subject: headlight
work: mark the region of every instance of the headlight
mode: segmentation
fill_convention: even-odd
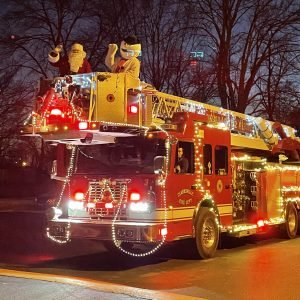
[[[62,215],[62,210],[60,208],[54,207],[52,207],[47,210],[46,215],[48,219],[48,220],[52,220],[57,219]]]
[[[82,201],[75,201],[70,199],[69,202],[68,206],[70,208],[68,209],[75,210],[83,210],[84,208],[84,202]]]
[[[132,202],[130,205],[130,210],[136,212],[149,212],[150,210],[150,204],[146,202]]]

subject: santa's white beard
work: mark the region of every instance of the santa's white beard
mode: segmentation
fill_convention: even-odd
[[[80,67],[82,67],[84,59],[84,53],[74,53],[70,52],[68,56],[68,61],[70,65],[70,71],[76,73],[77,73]]]

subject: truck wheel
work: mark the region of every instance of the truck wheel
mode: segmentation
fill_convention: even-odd
[[[213,257],[216,251],[218,245],[219,239],[219,230],[218,225],[216,221],[216,216],[213,212],[206,209],[202,209],[199,214],[196,224],[196,237],[195,237],[197,249],[200,257],[204,259]]]
[[[292,203],[288,203],[286,209],[285,220],[285,224],[282,225],[282,229],[285,237],[291,239],[295,238],[297,234],[298,228],[298,216],[297,211],[295,207]]]

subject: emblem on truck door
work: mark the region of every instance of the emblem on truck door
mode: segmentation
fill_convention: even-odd
[[[178,201],[179,204],[182,205],[188,205],[192,203],[193,197],[192,199],[194,192],[188,189],[183,189],[177,193]]]
[[[221,179],[220,178],[217,182],[217,192],[220,193],[222,192],[223,188],[223,183]]]

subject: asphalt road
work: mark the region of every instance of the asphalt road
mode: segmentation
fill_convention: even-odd
[[[239,240],[230,239],[223,243],[223,247],[219,249],[215,258],[207,260],[199,260],[194,256],[192,241],[184,241],[171,245],[167,245],[160,251],[153,256],[140,259],[132,258],[122,254],[118,255],[107,252],[101,244],[94,242],[85,243],[74,241],[68,245],[60,246],[44,239],[42,233],[43,222],[33,215],[27,217],[11,214],[1,214],[0,219],[0,255],[2,263],[0,267],[8,269],[45,274],[50,274],[75,278],[82,278],[102,282],[165,293],[210,299],[300,299],[300,286],[299,282],[300,274],[300,237],[293,240],[284,240],[277,237],[261,237],[257,239],[250,238]]]

